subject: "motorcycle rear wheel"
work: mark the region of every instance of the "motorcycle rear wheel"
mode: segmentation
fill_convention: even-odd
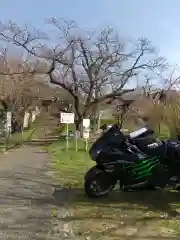
[[[95,166],[91,169],[89,171],[86,175],[84,184],[84,188],[85,192],[89,198],[96,198],[105,196],[113,189],[116,184],[117,180],[112,178],[109,173],[106,172],[100,169]]]

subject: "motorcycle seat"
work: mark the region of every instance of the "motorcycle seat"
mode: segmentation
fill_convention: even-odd
[[[142,138],[148,135],[152,135],[153,134],[153,130],[148,129],[144,127],[145,128],[141,128],[130,133],[129,134],[129,139],[134,140],[138,138]]]

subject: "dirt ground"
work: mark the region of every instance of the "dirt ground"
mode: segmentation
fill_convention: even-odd
[[[51,176],[48,175],[49,170],[49,163],[50,159],[49,156],[38,147],[25,147],[13,150],[0,156],[0,239],[16,239],[20,240],[31,239],[33,240],[38,239],[65,239],[62,237],[66,236],[68,231],[63,223],[58,222],[58,231],[56,228],[57,223],[52,215],[53,214],[53,210],[57,203],[55,201],[52,195],[53,195],[54,188],[52,185]],[[62,210],[62,215],[66,213],[67,211],[61,207],[58,207]]]
[[[154,201],[157,205],[150,204],[150,197],[149,193],[143,193],[139,200],[139,196],[130,194],[116,196],[116,191],[110,197],[102,202],[91,202],[83,197],[82,189],[61,189],[54,186],[53,170],[50,166],[50,156],[39,147],[23,147],[11,151],[0,156],[0,239],[15,239],[50,240],[73,239],[96,240],[94,239],[107,240],[111,239],[126,240],[137,239],[142,240],[159,239],[171,240],[177,238],[169,223],[176,218],[179,225],[179,221],[176,215],[177,212],[171,208],[169,204],[165,204],[163,196],[159,193],[154,196]],[[180,202],[180,197],[178,194],[178,199],[174,195],[167,198],[174,203]],[[158,224],[167,218],[169,218],[167,226],[163,227]],[[141,200],[146,198],[147,207]]]

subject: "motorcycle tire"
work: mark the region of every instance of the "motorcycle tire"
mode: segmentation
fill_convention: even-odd
[[[86,194],[89,198],[96,198],[105,196],[113,189],[116,184],[117,180],[112,178],[109,173],[106,172],[101,169],[100,169],[95,166],[91,169],[87,173],[85,177],[84,185],[84,189]],[[103,184],[103,188],[101,188],[102,186]]]

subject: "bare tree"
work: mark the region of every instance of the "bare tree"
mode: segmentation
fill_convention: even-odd
[[[128,84],[134,81],[134,77],[148,71],[153,72],[163,68],[166,64],[164,58],[157,56],[154,48],[149,41],[145,38],[138,39],[137,42],[123,42],[111,28],[107,27],[100,32],[94,32],[88,33],[78,28],[77,24],[72,21],[66,21],[63,19],[58,20],[54,18],[46,20],[46,24],[50,24],[57,30],[58,38],[58,42],[56,46],[50,46],[50,42],[45,44],[50,38],[45,34],[38,30],[34,29],[30,31],[27,27],[22,29],[11,21],[7,24],[1,24],[0,29],[0,38],[5,41],[25,50],[32,56],[36,57],[38,62],[43,60],[46,66],[40,69],[49,69],[41,72],[49,76],[50,82],[64,88],[74,98],[74,107],[77,119],[77,128],[79,129],[83,117],[88,117],[93,107],[107,99],[117,96],[121,97],[125,93],[135,89],[128,89]],[[35,67],[36,73],[41,71]]]
[[[32,107],[32,104],[36,102],[38,95],[33,91],[33,87],[36,83],[35,79],[35,75],[24,66],[24,62],[20,59],[16,58],[6,58],[4,55],[0,60],[0,71],[4,74],[1,74],[0,81],[0,101],[5,111],[9,110],[12,111],[13,118],[13,122],[20,126],[21,123],[24,115],[24,112],[31,107]]]
[[[163,123],[167,126],[171,137],[175,137],[180,134],[180,116],[179,112],[180,106],[179,108],[180,99],[180,95],[178,90],[180,82],[180,75],[178,66],[169,69],[169,73],[164,77],[162,77],[162,81],[164,82],[164,88],[159,94],[159,98],[162,105],[163,105],[162,118]]]
[[[144,111],[144,114],[146,118],[150,121],[153,126],[157,128],[159,135],[161,132],[161,128],[164,128],[163,124],[167,126],[170,132],[170,135],[174,137],[176,133],[180,133],[179,118],[179,97],[180,97],[179,93],[180,92],[175,89],[179,86],[180,81],[179,72],[179,70],[177,66],[172,68],[170,65],[167,72],[166,70],[162,75],[158,74],[158,76],[161,81],[161,85],[157,86],[153,89],[149,78],[147,78],[146,84],[143,89],[144,91],[144,95],[147,99],[149,103],[149,106],[147,102],[143,101],[146,111]]]

